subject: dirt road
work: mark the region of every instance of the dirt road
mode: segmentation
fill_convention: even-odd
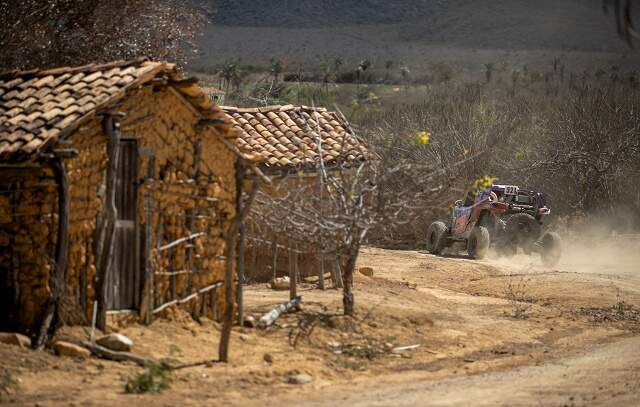
[[[414,381],[409,383],[379,386],[374,389],[346,388],[334,390],[329,398],[301,401],[300,405],[310,407],[345,405],[352,407],[415,406],[621,406],[640,406],[640,337],[634,337],[590,349],[587,353],[537,366],[527,366],[509,370],[434,381]]]
[[[335,405],[372,406],[447,405],[639,405],[640,383],[640,287],[635,257],[623,262],[615,255],[607,267],[606,256],[585,255],[549,270],[527,257],[485,261],[437,257],[414,251],[392,251],[367,247],[363,250],[357,267],[373,267],[373,278],[358,273],[355,279],[356,317],[341,317],[341,293],[337,290],[318,290],[313,284],[304,284],[298,289],[303,298],[301,312],[283,315],[271,329],[233,328],[230,364],[212,364],[172,372],[169,389],[160,393],[126,394],[123,385],[143,372],[138,366],[95,359],[75,359],[54,356],[51,351],[38,352],[0,344],[0,373],[18,384],[4,393],[0,387],[0,404],[54,406],[164,405],[169,406],[258,406],[279,404],[316,406]],[[172,310],[149,327],[134,325],[113,328],[134,340],[134,352],[159,359],[169,358],[175,363],[187,363],[216,358],[220,324],[204,319],[195,322],[185,311]],[[263,285],[248,286],[245,293],[245,312],[256,317],[288,298],[288,291],[274,291]],[[291,374],[307,373],[313,382],[302,385],[290,385]],[[84,337],[85,331],[78,327],[61,331],[60,336]],[[405,351],[393,351],[397,346],[420,345]]]

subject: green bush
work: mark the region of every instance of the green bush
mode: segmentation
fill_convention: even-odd
[[[169,388],[170,374],[170,369],[169,365],[163,362],[158,363],[148,363],[145,370],[128,379],[125,385],[125,392],[131,394],[138,394],[151,392],[156,393]]]

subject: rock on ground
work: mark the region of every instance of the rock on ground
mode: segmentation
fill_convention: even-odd
[[[290,282],[288,276],[283,276],[285,277],[279,277],[271,281],[270,286],[273,290],[288,290],[290,286]]]
[[[31,346],[31,340],[27,336],[17,333],[10,333],[0,332],[0,343],[19,346],[23,348],[27,348]]]
[[[114,351],[120,351],[129,352],[133,346],[133,343],[131,339],[121,334],[115,333],[111,333],[100,338],[95,342],[99,345]]]
[[[304,373],[297,373],[293,372],[288,376],[287,381],[290,384],[307,384],[313,381],[313,377],[308,374]]]
[[[252,316],[246,316],[243,323],[244,326],[250,328],[255,328],[257,323],[256,318]]]
[[[80,358],[87,358],[91,356],[91,352],[85,348],[68,342],[58,341],[53,344],[53,348],[56,354],[60,356],[66,356]]]
[[[368,277],[373,277],[374,272],[373,268],[369,267],[360,267],[359,272],[364,275]]]

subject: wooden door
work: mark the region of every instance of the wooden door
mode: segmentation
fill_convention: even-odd
[[[110,269],[107,274],[107,310],[134,310],[139,308],[140,298],[141,272],[139,257],[138,224],[137,220],[138,204],[138,179],[139,161],[137,141],[128,139],[120,140],[119,158],[116,174],[115,196],[117,212],[117,218],[115,224],[115,234],[113,252]]]

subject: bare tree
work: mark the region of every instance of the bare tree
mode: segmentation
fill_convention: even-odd
[[[425,132],[409,136],[412,141],[392,142],[404,137],[393,137],[381,128],[379,135],[380,139],[370,146],[366,154],[367,160],[360,162],[343,162],[328,168],[323,161],[323,143],[318,130],[310,128],[306,130],[315,137],[318,148],[317,178],[310,178],[300,174],[300,181],[273,193],[259,191],[250,215],[262,229],[257,233],[261,236],[284,236],[296,246],[310,246],[321,249],[318,257],[333,256],[340,265],[343,293],[343,309],[345,315],[354,315],[355,303],[353,291],[353,278],[359,252],[370,231],[381,227],[388,228],[412,223],[419,213],[442,206],[442,196],[455,185],[462,189],[469,182],[462,174],[473,173],[474,162],[482,155],[483,151],[466,156],[453,152],[459,148],[455,143],[435,143],[429,147],[429,135]],[[401,154],[397,151],[408,147],[407,143],[424,147],[429,153],[412,155]]]
[[[197,49],[195,41],[205,21],[204,13],[194,8],[190,1],[181,0],[0,0],[0,60],[0,69],[23,69],[88,63],[122,59],[131,59],[143,56],[185,63]]]

